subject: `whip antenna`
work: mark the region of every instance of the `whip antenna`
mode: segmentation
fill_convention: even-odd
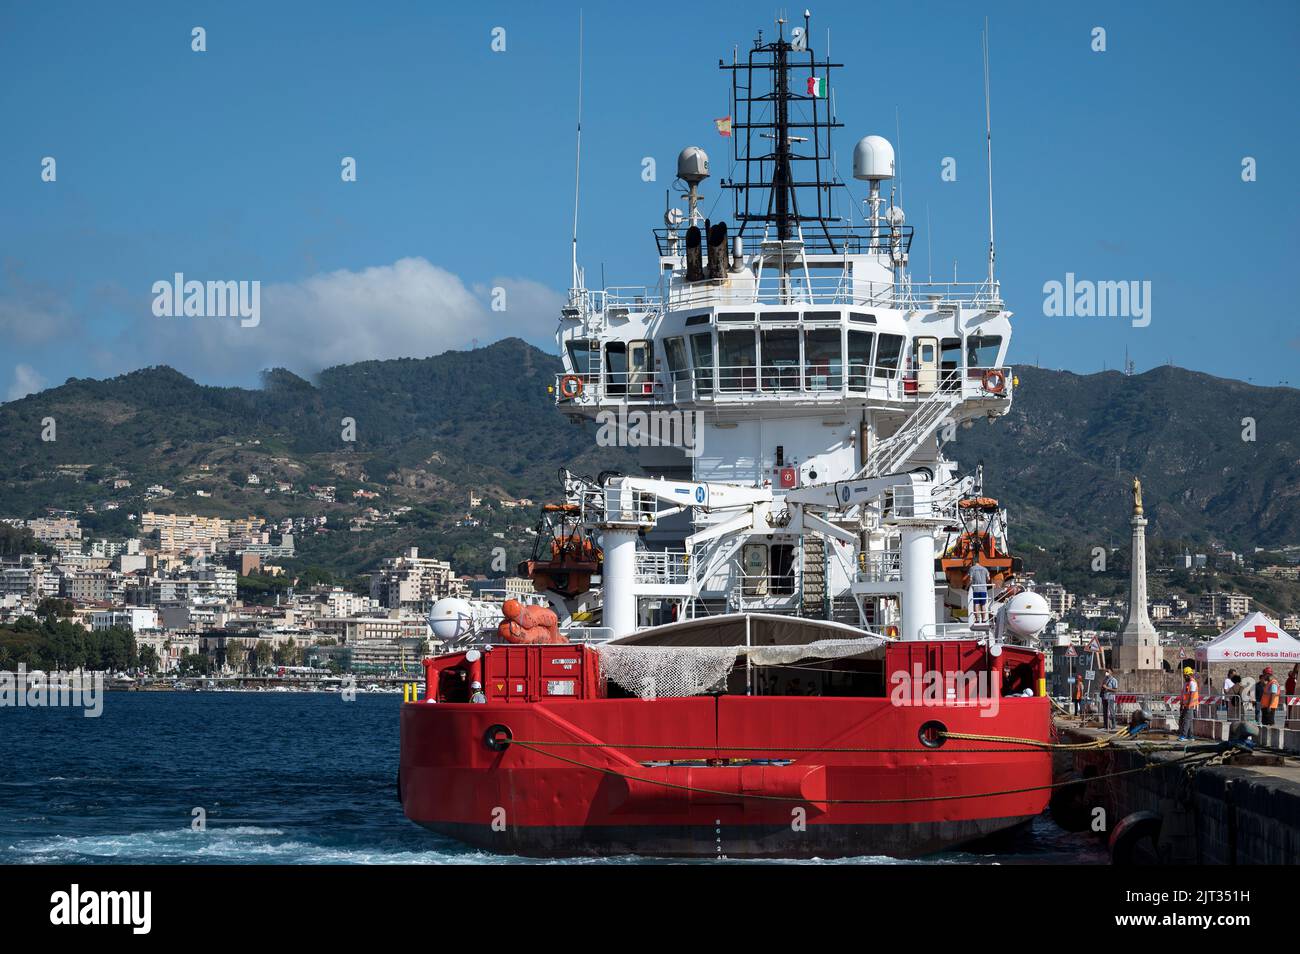
[[[581,127],[583,76],[583,24],[582,11],[579,10],[577,117],[575,157],[575,191],[572,242],[572,288],[577,289],[582,287],[582,278],[578,265],[577,251],[578,233],[579,198],[581,143]]]
[[[986,135],[988,182],[989,225],[988,274],[989,294],[993,295],[995,254],[993,204],[993,187],[991,149],[991,117],[989,67],[989,39],[988,20],[986,16],[984,32],[982,37],[983,45],[984,86],[986,113]]]

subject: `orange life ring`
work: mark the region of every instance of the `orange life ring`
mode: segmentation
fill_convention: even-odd
[[[997,369],[989,369],[984,374],[982,380],[984,389],[990,393],[1000,395],[1004,393],[1006,384],[1006,377],[1004,373]]]
[[[583,390],[583,384],[582,380],[578,375],[572,374],[568,374],[561,377],[560,388],[560,395],[566,399],[574,399],[581,395]]]

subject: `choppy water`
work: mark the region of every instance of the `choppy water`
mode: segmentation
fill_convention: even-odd
[[[395,796],[400,695],[360,695],[350,703],[333,694],[255,693],[109,693],[100,718],[84,718],[79,709],[0,709],[0,863],[171,864],[309,863],[332,864],[365,863],[489,864],[520,863],[526,859],[482,853],[425,831],[405,820]],[[1042,817],[1013,846],[991,854],[954,853],[930,859],[943,863],[988,864],[1103,863],[1106,855],[1091,837],[1066,833]],[[191,831],[192,811],[199,806],[207,812],[207,831]],[[638,864],[647,858],[581,859],[585,864]],[[857,858],[847,862],[896,863],[884,858]]]

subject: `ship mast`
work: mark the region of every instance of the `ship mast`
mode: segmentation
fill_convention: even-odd
[[[742,176],[736,181],[723,181],[722,186],[733,191],[735,219],[741,236],[751,224],[770,231],[782,242],[803,237],[819,251],[842,253],[845,230],[833,211],[834,190],[845,186],[834,174],[831,159],[831,130],[843,126],[831,116],[829,102],[830,70],[841,65],[817,57],[810,40],[808,14],[795,43],[785,36],[785,19],[778,20],[778,39],[764,43],[761,31],[744,61],[719,62],[719,69],[732,71],[733,101],[737,114],[733,127],[733,159]],[[801,236],[804,222],[817,223],[817,236]],[[806,90],[792,74],[807,69]]]

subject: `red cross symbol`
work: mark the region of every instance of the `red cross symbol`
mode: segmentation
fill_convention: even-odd
[[[1254,639],[1257,643],[1262,644],[1273,638],[1278,638],[1278,634],[1268,629],[1262,625],[1257,625],[1254,629],[1243,634],[1244,637]]]

